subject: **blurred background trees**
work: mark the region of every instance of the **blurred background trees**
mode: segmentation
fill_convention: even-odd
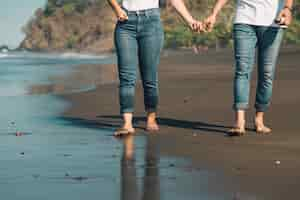
[[[108,42],[113,40],[113,30],[115,19],[107,0],[48,0],[44,8],[38,9],[33,17],[23,29],[27,37],[22,44],[21,47],[29,49],[33,48],[38,49],[62,49],[66,48],[75,50],[79,48],[89,50],[92,45],[93,50],[103,47],[103,41],[105,44],[105,49],[113,48],[113,42]],[[199,34],[191,32],[184,22],[170,5],[169,0],[160,0],[162,7],[162,18],[165,30],[165,47],[170,48],[174,48],[181,47],[203,49],[213,48],[218,49],[232,46],[232,22],[234,17],[235,1],[233,0],[229,1],[219,16],[216,26],[212,32]],[[294,15],[293,24],[287,29],[283,44],[290,45],[300,45],[300,0],[295,0]],[[185,0],[188,7],[195,18],[202,20],[210,14],[216,0]]]

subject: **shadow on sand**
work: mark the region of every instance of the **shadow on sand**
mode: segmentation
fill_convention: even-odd
[[[168,118],[158,118],[158,122],[161,126],[165,127],[182,128],[184,129],[197,130],[212,133],[216,133],[223,134],[227,136],[228,136],[228,132],[227,130],[233,127],[221,125],[208,123],[204,122],[196,121],[183,120]],[[108,122],[118,122],[119,125],[121,125],[122,120],[121,116],[110,115],[107,115],[103,116],[97,116],[98,119],[103,122],[103,121]],[[144,129],[143,127],[139,127],[140,122],[141,123],[146,123],[146,117],[141,117],[137,116],[139,117],[134,117],[133,121],[137,128],[141,128]]]
[[[209,123],[197,121],[193,121],[183,120],[168,118],[158,118],[158,122],[161,127],[169,127],[186,129],[191,130],[196,130],[216,134],[223,134],[224,136],[228,136],[228,130],[232,127],[227,126]],[[122,125],[122,120],[121,116],[113,115],[106,115],[102,116],[97,116],[97,120],[90,120],[81,118],[65,117],[59,118],[63,120],[68,124],[73,126],[77,126],[90,128],[101,129],[110,131],[119,127]],[[134,117],[133,123],[136,128],[144,130],[144,126],[140,124],[146,124],[146,117],[141,117],[137,116],[139,117]]]

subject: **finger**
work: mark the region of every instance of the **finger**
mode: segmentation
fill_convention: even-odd
[[[283,15],[280,19],[280,24],[284,25],[286,21],[286,19]]]
[[[200,23],[199,26],[198,33],[206,32],[205,27],[203,23]]]
[[[206,31],[211,32],[212,28],[212,24],[213,23],[209,22],[207,23],[206,24],[206,28],[205,26]]]
[[[122,21],[128,20],[128,16],[126,15],[121,15],[120,17],[119,15],[119,20]]]
[[[118,20],[122,22],[126,20],[122,17],[119,17]]]
[[[192,30],[195,30],[197,28],[195,23],[193,23],[191,24]]]
[[[198,25],[199,24],[195,23],[193,24],[192,25],[192,30],[194,31],[198,31]]]
[[[275,21],[276,23],[281,24],[282,22],[282,18],[284,17],[284,13],[281,11]]]
[[[207,31],[210,32],[213,30],[213,26],[211,24],[207,27]]]
[[[201,27],[198,31],[198,33],[206,33],[207,32],[205,28],[203,27]]]

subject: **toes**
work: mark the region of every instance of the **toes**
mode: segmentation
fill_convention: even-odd
[[[147,125],[147,126],[146,130],[150,132],[154,132],[159,131],[159,126],[156,124],[150,124],[152,125]]]

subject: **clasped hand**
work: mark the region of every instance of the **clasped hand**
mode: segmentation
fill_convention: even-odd
[[[216,16],[212,15],[208,16],[205,20],[201,21],[193,20],[189,25],[192,31],[193,30],[195,32],[201,33],[206,32],[211,32],[216,22]]]

